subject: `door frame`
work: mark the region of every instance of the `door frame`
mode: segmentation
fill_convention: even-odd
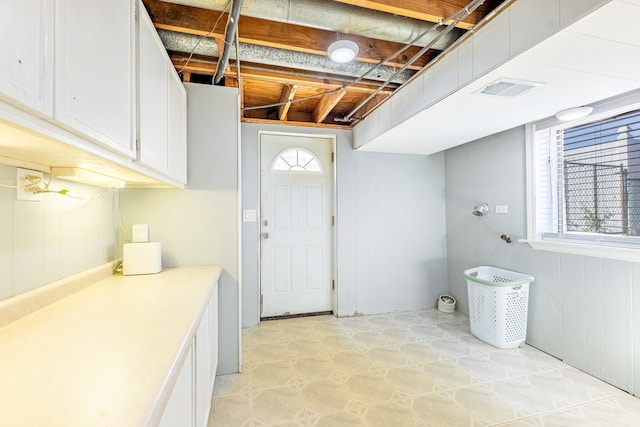
[[[331,140],[332,161],[331,164],[331,192],[330,196],[331,206],[331,213],[334,219],[333,225],[331,233],[330,253],[330,266],[332,282],[331,297],[331,310],[334,316],[338,314],[338,291],[337,268],[337,235],[338,221],[337,198],[337,164],[338,160],[337,151],[337,136],[334,134],[317,134],[313,133],[309,134],[296,132],[268,131],[258,130],[257,164],[258,184],[257,217],[258,224],[256,232],[256,238],[258,243],[257,272],[258,283],[257,290],[257,299],[258,303],[257,310],[258,325],[261,321],[262,309],[262,279],[261,275],[262,249],[261,228],[262,188],[262,175],[261,171],[262,151],[262,135],[273,135],[285,137],[300,137],[318,139],[327,139]]]

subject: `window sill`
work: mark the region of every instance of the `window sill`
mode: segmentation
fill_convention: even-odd
[[[595,257],[635,262],[640,262],[640,249],[622,247],[593,245],[585,244],[563,242],[532,239],[521,239],[518,241],[527,243],[535,250],[542,250],[561,253],[571,254]]]

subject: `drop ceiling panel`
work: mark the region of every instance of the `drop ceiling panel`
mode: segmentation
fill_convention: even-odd
[[[626,22],[636,23],[640,18],[640,9],[636,5],[615,0],[582,21],[550,37],[511,60],[486,73],[471,83],[361,147],[362,150],[423,154],[429,154],[517,126],[551,116],[562,109],[591,103],[640,88],[640,46],[636,46],[640,33],[636,29],[632,37],[626,33],[631,30]],[[545,85],[512,99],[482,96],[474,93],[499,78],[508,78],[544,82]],[[485,47],[484,43],[473,41],[474,62],[483,60],[481,53]],[[602,38],[601,29],[604,20],[611,20],[606,33],[609,39]],[[503,45],[499,44],[492,62],[503,54]],[[488,40],[497,37],[502,27],[486,36]],[[624,13],[625,25],[617,25]],[[425,83],[425,97],[429,94]],[[468,44],[459,48],[468,49]]]
[[[640,46],[625,44],[567,31],[555,35],[529,51],[522,54],[524,60],[552,65],[580,72],[586,72],[636,80],[640,79]]]
[[[617,0],[595,11],[569,27],[567,31],[588,35],[602,39],[640,46],[640,31],[638,25],[638,20],[631,18],[640,16],[640,0],[635,4]]]
[[[542,64],[512,61],[436,104],[362,147],[366,151],[398,152],[417,154],[429,154],[517,126],[553,115],[558,110],[578,105],[588,104],[615,94],[626,92],[638,87],[638,83],[629,80],[549,66]],[[520,79],[544,81],[546,84],[518,97],[513,98],[489,97],[475,93],[487,84],[506,75],[510,77],[515,76]]]

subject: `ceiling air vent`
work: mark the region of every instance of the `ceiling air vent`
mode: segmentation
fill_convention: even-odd
[[[509,97],[515,97],[536,87],[544,85],[544,83],[510,79],[504,79],[504,78],[494,82],[482,89],[479,93],[492,96]]]

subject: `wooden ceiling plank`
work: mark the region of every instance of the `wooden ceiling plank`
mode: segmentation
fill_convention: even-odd
[[[248,123],[269,124],[271,125],[276,124],[292,126],[299,126],[319,128],[336,129],[344,129],[350,127],[349,125],[339,124],[317,123],[312,123],[304,121],[279,121],[266,119],[256,118],[243,118],[242,122]]]
[[[418,0],[335,0],[339,2],[402,16],[436,23],[445,18],[453,14],[467,6],[470,0],[434,0],[430,1]],[[481,6],[468,17],[456,26],[463,29],[470,29],[487,15],[495,6],[496,0]]]
[[[347,92],[344,90],[339,90],[339,91],[322,96],[318,102],[313,112],[312,119],[313,122],[318,123],[322,122],[336,105],[344,96]]]
[[[265,20],[257,18],[242,16],[238,23],[239,42],[318,55],[325,55],[330,44],[336,40],[336,32]],[[218,24],[215,31],[211,31],[214,24],[222,14],[217,11],[178,5],[157,0],[144,0],[144,4],[151,15],[156,28],[193,35],[213,37],[217,41],[224,37],[224,25]],[[381,60],[389,57],[402,48],[404,44],[352,35],[338,35],[356,42],[359,46],[360,50],[357,60],[368,63],[375,64]],[[420,46],[412,46],[400,55],[384,64],[396,67],[403,65],[420,50]],[[440,52],[435,50],[426,54],[411,65],[408,69],[419,70],[423,67]],[[220,21],[226,23],[226,13]]]
[[[365,117],[369,114],[383,102],[389,98],[389,94],[380,93],[367,102],[364,106],[359,109],[355,114],[359,117]]]
[[[285,84],[280,98],[280,103],[286,103],[278,107],[278,116],[279,120],[286,120],[287,114],[291,105],[290,101],[293,100],[298,87],[298,85],[292,84]]]

